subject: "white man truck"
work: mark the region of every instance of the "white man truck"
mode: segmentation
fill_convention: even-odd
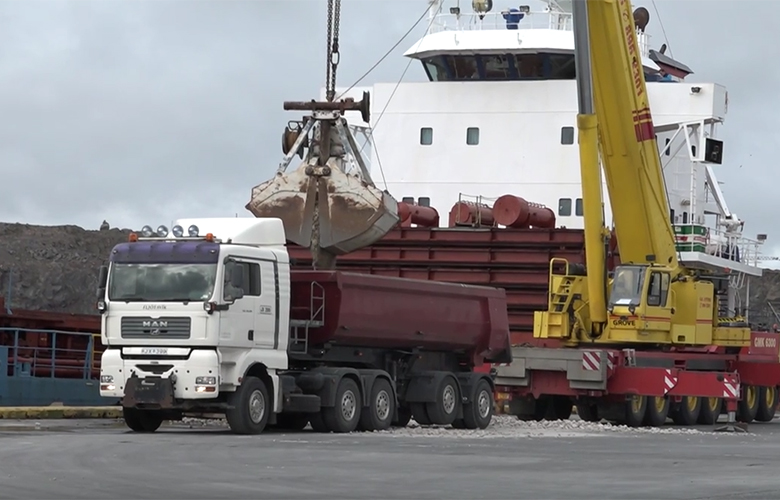
[[[112,249],[108,265],[101,267],[98,289],[98,309],[102,317],[101,396],[121,399],[126,426],[136,432],[155,432],[164,420],[178,420],[186,416],[224,415],[233,433],[259,434],[268,426],[302,430],[308,423],[318,432],[344,432],[387,429],[392,425],[406,425],[412,417],[420,424],[450,425],[472,429],[488,427],[494,412],[494,387],[486,364],[511,362],[505,292],[501,289],[330,271],[291,271],[282,220],[274,218],[207,218],[178,220],[171,229],[147,227]]]

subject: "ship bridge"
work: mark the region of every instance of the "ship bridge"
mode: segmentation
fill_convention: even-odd
[[[462,12],[459,2],[445,10],[445,0],[431,0],[428,29],[425,35],[403,55],[421,61],[429,81],[505,81],[528,80],[574,80],[576,76],[574,60],[574,43],[571,7],[571,0],[537,0],[536,5],[523,5],[501,9],[495,8],[493,0],[472,0],[470,11]],[[660,52],[650,49],[650,35],[644,31],[650,15],[640,7],[635,13],[639,46],[647,81],[679,81],[692,71],[688,67],[666,56],[663,47]]]

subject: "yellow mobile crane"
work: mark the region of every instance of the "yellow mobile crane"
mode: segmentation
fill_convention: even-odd
[[[548,310],[535,313],[534,337],[560,339],[568,345],[587,343],[612,344],[696,345],[749,346],[751,335],[747,322],[729,317],[730,327],[719,316],[714,286],[701,271],[686,268],[678,260],[662,168],[649,106],[649,102],[632,9],[629,0],[573,0],[576,73],[579,105],[578,124],[587,272],[583,275],[566,262],[550,261],[550,294]],[[606,180],[621,262],[609,280],[606,271],[606,247],[609,234],[605,227],[599,157]],[[708,148],[718,147],[718,142],[710,141]]]

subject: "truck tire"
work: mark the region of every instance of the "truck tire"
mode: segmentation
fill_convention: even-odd
[[[377,378],[374,382],[369,401],[369,406],[362,411],[360,417],[360,428],[367,431],[386,430],[392,425],[392,421],[395,410],[396,401],[391,384],[385,378]]]
[[[648,405],[647,397],[639,395],[633,395],[625,400],[623,412],[624,411],[621,423],[630,427],[640,427],[643,423]]]
[[[272,409],[268,395],[268,389],[263,381],[256,377],[249,376],[245,378],[242,384],[228,398],[228,402],[231,407],[226,412],[226,418],[231,431],[236,434],[261,434],[268,423],[269,413]]]
[[[717,422],[721,412],[723,401],[721,398],[709,397],[707,398],[700,398],[701,402],[700,411],[697,420],[697,424],[708,425],[712,425]]]
[[[490,424],[494,410],[494,398],[493,391],[490,384],[484,379],[480,379],[474,387],[471,394],[470,402],[463,407],[463,420],[457,424],[467,429],[486,429]]]
[[[759,387],[751,385],[746,385],[743,389],[742,399],[738,401],[736,415],[736,419],[738,422],[751,423],[756,417],[759,405]]]
[[[644,424],[651,427],[660,427],[664,425],[667,419],[670,407],[670,402],[667,397],[655,396],[644,398],[647,400],[646,407],[645,416],[643,420]]]
[[[153,410],[141,410],[134,408],[123,407],[123,418],[128,428],[135,432],[148,433],[155,432],[161,425],[163,421],[163,417],[160,412]]]
[[[426,408],[428,416],[433,424],[440,425],[449,425],[453,423],[456,418],[461,401],[458,385],[454,376],[446,375],[440,382],[436,392],[436,401],[433,403],[427,403]]]
[[[769,422],[773,420],[777,409],[778,402],[777,398],[778,392],[776,387],[760,387],[759,392],[759,400],[755,420],[761,422]]]
[[[361,393],[357,383],[353,380],[344,376],[340,382],[336,392],[335,403],[334,407],[323,408],[322,413],[323,420],[329,430],[338,433],[346,433],[353,432],[357,427],[360,420],[362,405]]]
[[[684,396],[679,404],[670,415],[675,423],[675,424],[688,426],[695,425],[700,415],[703,403],[701,398],[694,396]]]
[[[398,416],[397,420],[393,420],[392,426],[401,428],[406,427],[411,420],[412,416],[412,413],[410,409],[403,405],[399,405],[397,412]]]
[[[309,423],[309,414],[303,413],[288,413],[286,414],[281,414],[277,415],[277,421],[275,425],[278,429],[299,431],[304,429]]]
[[[433,423],[431,419],[428,414],[427,407],[425,403],[410,403],[411,410],[411,414],[415,421],[420,425],[430,425]]]
[[[314,432],[321,433],[327,433],[331,431],[323,419],[322,412],[324,408],[318,413],[314,414],[310,416],[310,423]]]

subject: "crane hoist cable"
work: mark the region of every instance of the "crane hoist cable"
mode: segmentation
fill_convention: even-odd
[[[335,95],[336,77],[338,64],[340,59],[339,46],[340,8],[341,0],[328,0],[327,9],[327,44],[326,89],[326,100],[330,102],[334,101]]]

